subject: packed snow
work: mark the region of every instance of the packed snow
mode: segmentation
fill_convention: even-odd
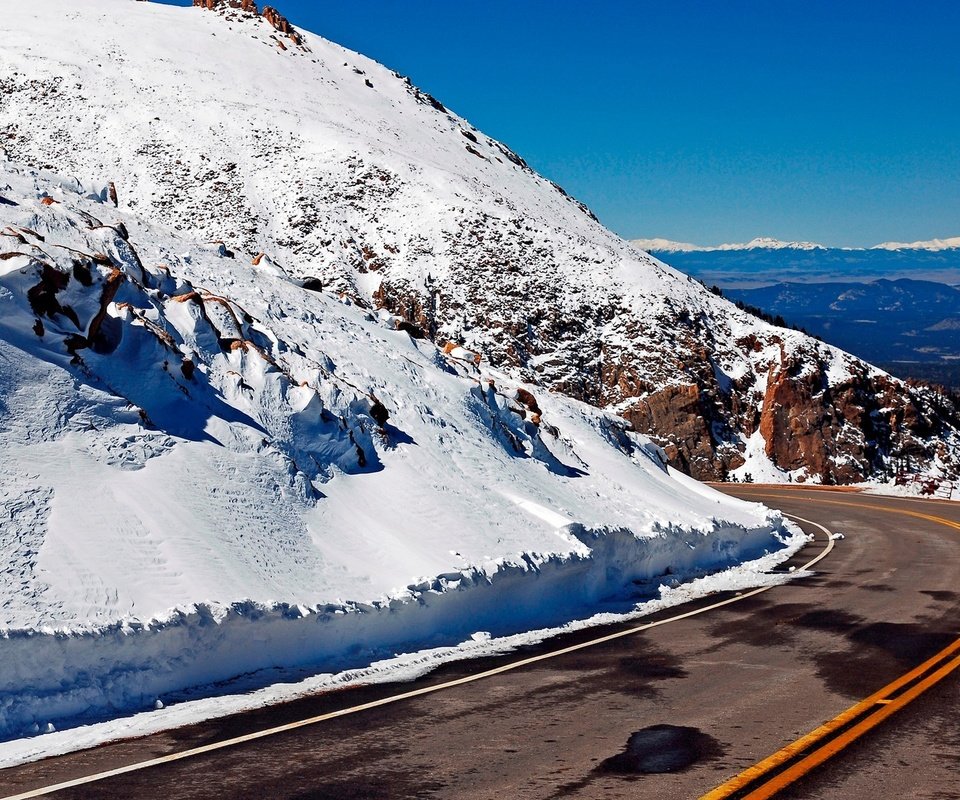
[[[302,675],[364,668],[394,653],[454,647],[480,629],[498,638],[632,607],[654,595],[665,574],[675,583],[770,554],[784,559],[804,540],[778,513],[730,498],[667,471],[662,451],[611,414],[526,384],[486,365],[480,353],[448,352],[397,328],[398,319],[341,294],[310,289],[287,273],[233,254],[220,244],[181,238],[112,205],[106,187],[0,161],[0,539],[2,634],[0,645],[0,735],[7,738],[116,717],[188,696],[200,697],[243,675],[242,688],[268,685],[287,669]]]

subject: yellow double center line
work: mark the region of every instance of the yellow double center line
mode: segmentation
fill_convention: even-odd
[[[960,637],[936,655],[814,730],[702,796],[699,800],[761,800],[771,797],[841,751],[960,667]],[[951,520],[918,512],[845,501],[818,499],[819,503],[870,509],[919,518],[959,530],[960,524]],[[764,497],[791,497],[785,494],[763,493]]]
[[[955,670],[960,666],[960,638],[935,656],[800,739],[787,746],[713,790],[703,795],[700,800],[761,800],[772,796],[842,750]]]

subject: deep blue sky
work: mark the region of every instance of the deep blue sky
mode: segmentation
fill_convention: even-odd
[[[852,246],[960,235],[960,63],[956,38],[960,25],[960,4],[954,0],[908,3],[901,0],[690,0],[489,0],[470,4],[446,0],[275,0],[292,22],[361,52],[405,74],[485,132],[506,142],[541,172],[587,203],[609,227],[628,238],[658,236],[706,244],[747,240],[758,234]]]

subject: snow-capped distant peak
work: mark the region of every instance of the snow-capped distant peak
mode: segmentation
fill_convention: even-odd
[[[746,243],[726,243],[713,246],[702,246],[688,243],[676,242],[661,238],[641,239],[631,240],[632,244],[643,250],[650,252],[698,252],[731,251],[762,249],[776,250],[787,249],[807,250],[826,249],[823,245],[814,242],[800,241],[787,242],[771,237],[757,237]]]
[[[896,242],[884,242],[876,245],[869,249],[878,250],[918,250],[939,251],[960,248],[960,237],[951,237],[943,239],[935,239],[924,241],[918,241],[910,243]]]
[[[649,239],[639,239],[631,240],[631,244],[644,251],[648,252],[652,251],[659,252],[687,252],[700,251],[709,248],[690,243],[676,242],[662,238],[653,238]]]
[[[746,243],[727,243],[710,246],[704,246],[658,238],[637,239],[631,240],[631,244],[646,252],[665,253],[764,250],[824,250],[829,248],[819,243],[804,241],[784,241],[771,237],[757,237]],[[881,243],[867,249],[892,251],[905,250],[923,250],[935,252],[952,249],[960,249],[960,236],[907,243],[891,241]],[[866,248],[852,247],[843,249],[857,250]]]
[[[800,241],[785,242],[771,237],[757,237],[745,244],[725,244],[717,246],[715,249],[719,250],[766,249],[797,249],[802,250],[825,249],[823,245],[814,242]]]

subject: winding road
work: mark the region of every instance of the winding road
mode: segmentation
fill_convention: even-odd
[[[286,798],[293,800],[348,798],[709,798],[960,798],[960,505],[789,487],[723,486],[723,490],[785,510],[817,538],[790,562],[800,567],[823,555],[813,575],[765,591],[716,596],[630,624],[578,632],[505,656],[449,665],[412,684],[374,686],[329,693],[261,710],[0,771],[0,798]],[[831,543],[828,531],[843,532],[844,538]]]

